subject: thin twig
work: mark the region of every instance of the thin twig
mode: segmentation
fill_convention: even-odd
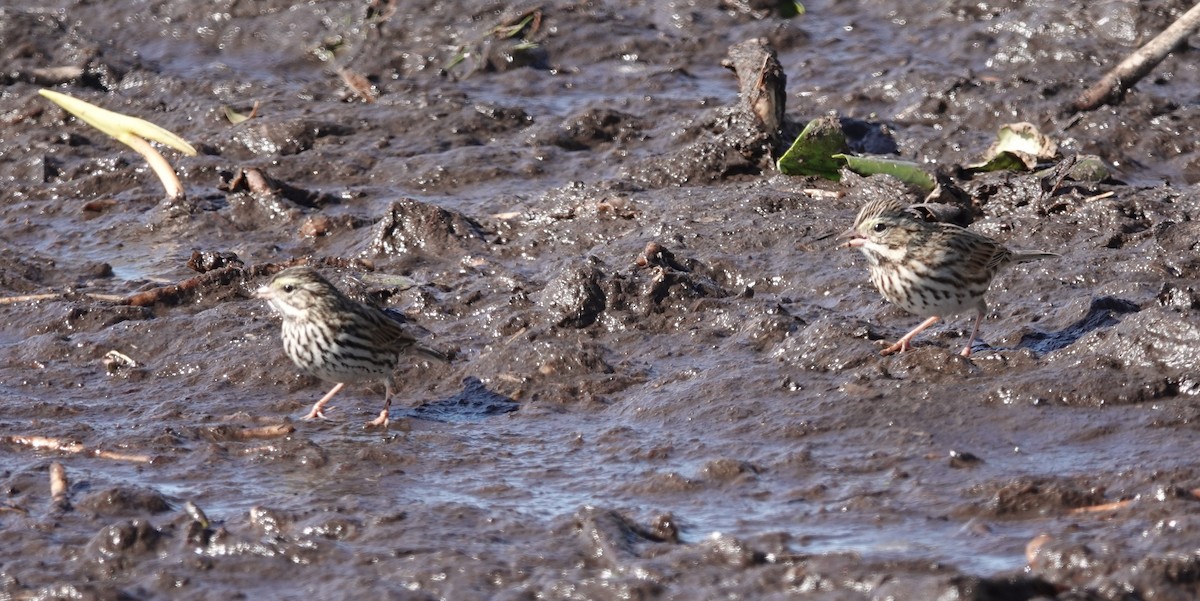
[[[43,293],[41,294],[20,295],[11,297],[0,297],[0,306],[21,303],[48,300],[65,299],[66,293]],[[118,303],[125,303],[126,297],[118,295],[101,294],[93,293],[82,293],[82,296],[95,300]]]
[[[1107,198],[1115,196],[1115,191],[1107,191],[1102,193],[1092,196],[1084,198],[1083,201],[1084,203],[1088,203]]]
[[[370,261],[365,259],[336,257],[310,258],[301,257],[277,263],[267,263],[246,267],[240,265],[230,265],[210,270],[198,275],[173,283],[131,294],[127,296],[93,293],[45,293],[0,297],[0,306],[48,300],[68,300],[77,297],[123,305],[150,306],[162,304],[175,305],[190,301],[201,293],[214,289],[226,287],[244,278],[251,278],[274,273],[293,265],[304,264],[341,269],[349,268],[370,271],[374,269]]]
[[[1125,92],[1132,87],[1146,75],[1176,47],[1200,29],[1200,2],[1173,23],[1168,28],[1134,52],[1074,100],[1068,111],[1073,112],[1088,111],[1093,110],[1104,104],[1116,104],[1121,100]]]
[[[59,439],[39,436],[8,436],[0,439],[9,443],[29,446],[35,449],[45,449],[74,454],[84,454],[106,459],[144,463],[150,463],[151,457],[147,455],[127,454],[95,449],[89,449],[81,443],[64,441]]]
[[[1124,508],[1133,503],[1133,498],[1124,500],[1088,506],[1074,508],[1069,511],[1070,515],[1087,514],[1111,511]]]
[[[846,193],[839,191],[834,191],[812,188],[802,190],[803,193],[815,199],[835,199],[840,198]]]
[[[1070,510],[1070,515],[1089,514],[1117,510],[1127,507],[1133,503],[1137,499],[1134,498],[1095,505],[1079,507]],[[1200,500],[1200,487],[1187,491],[1193,500]]]

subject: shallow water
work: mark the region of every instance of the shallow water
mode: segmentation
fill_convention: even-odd
[[[1199,78],[1184,53],[1169,58],[1121,104],[1068,120],[1057,110],[1088,81],[1187,8],[1179,3],[1034,3],[1015,5],[806,2],[808,14],[791,20],[737,3],[542,3],[532,51],[490,33],[535,8],[477,2],[420,4],[389,13],[389,3],[19,3],[1,8],[0,176],[6,208],[0,238],[0,296],[52,295],[0,305],[0,473],[7,495],[0,516],[0,586],[13,598],[289,598],[520,599],[879,598],[1072,599],[1193,598],[1198,348],[1196,148],[1189,134]],[[977,160],[1001,124],[1028,119],[1057,139],[1064,154],[1099,153],[1122,182],[1070,182],[1050,196],[1026,173],[955,179],[983,208],[975,228],[1016,248],[1058,251],[1060,259],[1018,266],[996,280],[975,356],[957,357],[969,319],[935,327],[900,357],[877,353],[919,320],[881,302],[859,254],[835,247],[860,205],[877,196],[920,197],[885,177],[820,183],[748,168],[721,142],[722,114],[738,101],[737,79],[719,64],[735,42],[766,37],[787,74],[788,130],[830,112],[886,126],[902,157],[946,166]],[[276,264],[310,256],[333,281],[405,311],[460,357],[449,365],[403,362],[396,424],[385,434],[359,427],[379,409],[382,387],[351,387],[335,400],[329,422],[298,420],[328,385],[298,375],[278,344],[278,320],[252,293]],[[35,95],[43,85],[159,123],[201,147],[196,158],[165,151],[182,176],[188,199],[168,201],[140,158]],[[128,295],[191,279],[192,252],[234,252],[246,268],[140,308],[87,295]],[[229,187],[237,169],[259,169],[276,182],[274,195]],[[366,104],[346,90],[338,66],[370,78],[378,98]],[[62,463],[70,483],[63,503],[51,500],[49,466]],[[36,68],[78,65],[84,75],[48,83]],[[222,106],[246,113],[259,102],[256,118],[230,126]],[[107,369],[102,358],[115,349],[138,364]],[[294,432],[246,439],[249,428],[291,426]],[[643,259],[650,241],[669,249],[673,260]],[[461,47],[469,56],[446,74],[437,73]]]

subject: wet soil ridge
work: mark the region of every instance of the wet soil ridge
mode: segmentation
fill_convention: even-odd
[[[1195,599],[1198,423],[1200,157],[1193,134],[1200,77],[1179,47],[1113,106],[1060,118],[1057,111],[1106,65],[1115,64],[1191,8],[1178,2],[945,4],[810,1],[805,15],[788,19],[774,2],[663,3],[327,2],[77,2],[50,6],[22,0],[0,7],[0,191],[5,205],[0,254],[0,597],[58,599],[360,598],[447,599]],[[957,357],[971,322],[949,320],[895,358],[877,355],[917,321],[879,299],[860,256],[836,243],[866,201],[897,198],[926,219],[954,221],[1016,248],[1056,251],[1060,260],[1018,266],[995,280],[973,358]],[[281,268],[310,263],[353,297],[398,311],[428,331],[430,345],[457,351],[451,364],[401,363],[391,431],[363,433],[381,389],[345,390],[322,422],[299,419],[326,386],[299,374],[280,346],[278,318],[249,293]],[[929,198],[884,175],[827,182],[777,176],[771,162],[799,125],[823,116],[844,129],[854,150],[940,166]],[[38,99],[45,85],[170,128],[201,151],[176,162],[188,198],[169,201],[138,157]],[[1112,170],[1106,181],[1076,180],[1065,161],[1051,172],[968,174],[1003,124],[1027,120],[1056,141],[1063,156],[1098,154]]]
[[[370,235],[366,254],[370,256],[387,255],[403,255],[421,251],[458,256],[483,250],[485,238],[479,224],[463,214],[412,199],[403,199],[392,203],[389,209],[374,227]]]

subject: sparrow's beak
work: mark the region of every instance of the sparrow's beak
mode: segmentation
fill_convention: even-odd
[[[835,239],[838,240],[847,240],[844,244],[839,245],[840,248],[857,248],[862,246],[865,242],[865,238],[854,229],[852,228],[838,235]]]
[[[255,298],[267,299],[271,298],[272,294],[271,289],[265,285],[258,288],[255,293]]]

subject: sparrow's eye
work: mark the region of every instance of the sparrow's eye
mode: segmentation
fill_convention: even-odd
[[[295,285],[291,284],[286,284],[282,287],[284,291],[284,292],[289,293],[293,292],[295,289]]]
[[[873,231],[879,233],[884,231],[888,228],[887,224],[882,222],[878,222],[872,227]]]

